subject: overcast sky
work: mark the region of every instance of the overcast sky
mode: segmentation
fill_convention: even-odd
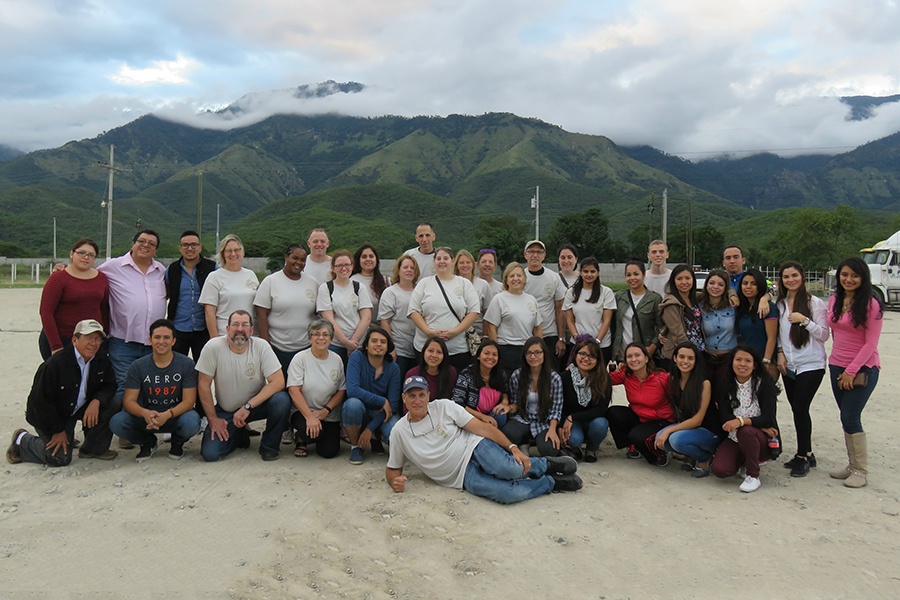
[[[838,96],[900,94],[900,0],[596,0],[567,2],[563,0],[325,0],[155,0],[151,2],[114,2],[110,0],[1,0],[0,15],[0,142],[25,150],[60,146],[67,141],[92,137],[148,113],[208,127],[234,127],[278,112],[417,115],[478,114],[500,111],[538,118],[571,131],[603,135],[622,145],[649,144],[696,161],[723,152],[767,150],[783,154],[840,152],[900,130],[900,102],[879,107],[876,117],[862,122],[846,122],[847,107],[837,101]],[[247,93],[283,89],[328,80],[360,82],[369,87],[364,93],[290,103],[277,94],[258,104],[258,115],[229,122],[196,113],[223,107]]]

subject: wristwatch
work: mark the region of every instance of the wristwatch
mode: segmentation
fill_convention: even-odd
[[[242,406],[246,409],[246,410],[251,411],[253,407],[252,406],[249,401]]]
[[[810,322],[810,320],[808,317],[804,319],[800,324],[804,328],[808,326]]]

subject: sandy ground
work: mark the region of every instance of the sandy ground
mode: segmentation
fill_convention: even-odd
[[[829,389],[824,383],[814,402],[814,446],[820,467],[804,479],[792,479],[779,462],[762,468],[763,488],[749,496],[738,491],[739,480],[692,479],[673,462],[665,470],[627,459],[606,440],[598,463],[580,465],[586,488],[577,493],[557,494],[506,507],[433,484],[412,468],[406,494],[394,494],[383,481],[385,457],[369,457],[363,466],[350,466],[346,446],[335,460],[282,458],[265,464],[255,451],[242,451],[215,465],[200,462],[196,438],[180,463],[168,459],[163,451],[141,466],[132,461],[135,451],[125,451],[113,462],[75,460],[67,469],[3,463],[0,481],[0,598],[186,598],[529,598],[554,595],[569,598],[895,598],[900,596],[900,442],[888,432],[896,427],[900,314],[887,314],[880,350],[886,369],[864,415],[871,450],[869,487],[848,490],[826,474],[846,461],[837,412]],[[6,400],[0,408],[0,442],[24,423],[25,400],[39,359],[37,347],[39,289],[2,289],[0,295],[0,371],[7,382]],[[790,412],[786,399],[779,400],[779,411],[788,453],[794,448]]]

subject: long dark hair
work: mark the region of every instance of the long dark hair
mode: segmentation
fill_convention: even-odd
[[[705,379],[705,361],[703,355],[692,342],[686,341],[677,345],[673,352],[673,360],[670,369],[669,390],[670,400],[681,421],[691,418],[700,411],[703,388]],[[675,360],[680,350],[689,350],[693,352],[695,357],[695,363],[682,390],[681,381],[684,376],[678,367]]]
[[[695,302],[696,294],[696,276],[691,267],[685,264],[679,264],[673,268],[665,288],[667,293],[673,296],[686,308],[692,308]],[[690,273],[693,280],[692,289],[687,293],[691,303],[687,304],[681,296],[675,284],[675,280],[678,275],[686,271]]]
[[[794,295],[793,310],[807,317],[812,317],[811,306],[811,298],[806,288],[806,271],[798,261],[789,260],[780,265],[778,285],[780,310],[784,314],[788,309],[787,301],[788,291],[783,282],[783,274],[786,269],[791,268],[796,269],[801,276],[802,283]],[[799,349],[806,345],[809,341],[809,331],[797,323],[791,323],[789,337],[793,346]]]
[[[375,257],[375,266],[372,278],[371,288],[378,300],[387,286],[384,276],[380,271],[380,258],[376,249],[371,244],[364,244],[357,249],[352,258],[353,262],[352,274],[357,274],[362,272],[360,261],[362,253],[367,249],[371,250]]]
[[[844,267],[848,268],[858,275],[861,279],[859,288],[855,291],[850,309],[852,327],[865,327],[869,312],[869,307],[873,293],[871,281],[871,275],[867,264],[858,257],[850,257],[841,262],[836,270],[836,279],[834,291],[834,301],[831,318],[832,322],[837,322],[843,314],[843,305],[846,293],[840,282],[840,273]],[[879,301],[879,319],[883,317],[883,308]]]
[[[573,362],[573,367],[577,369],[577,363],[575,358],[580,350],[585,349],[596,359],[595,366],[585,375],[591,394],[591,399],[588,406],[593,406],[606,401],[610,386],[610,381],[607,369],[603,364],[603,357],[600,344],[593,337],[576,342],[572,352]]]
[[[709,310],[717,310],[728,306],[728,289],[730,285],[730,278],[726,271],[719,269],[712,269],[708,273],[701,296],[700,301],[701,308]],[[725,288],[722,296],[714,307],[713,302],[708,290],[710,282],[713,277],[718,277],[724,282]]]
[[[731,408],[737,408],[740,404],[738,397],[738,383],[733,371],[733,362],[735,357],[738,352],[744,352],[751,355],[754,361],[754,367],[750,377],[751,389],[755,395],[762,384],[768,382],[774,386],[770,376],[764,367],[760,357],[754,348],[746,344],[738,344],[729,354],[729,374],[721,383],[724,387],[725,398],[730,404]]]
[[[449,398],[452,393],[452,388],[450,380],[451,368],[447,346],[443,339],[437,336],[428,338],[422,348],[422,352],[418,355],[418,366],[420,374],[424,377],[428,371],[428,366],[424,358],[425,351],[433,342],[438,344],[443,353],[443,359],[439,365],[437,378],[438,386],[436,393],[436,398]]]
[[[477,388],[488,387],[501,392],[505,392],[507,388],[506,375],[498,359],[497,364],[491,369],[487,383],[484,381],[481,374],[481,367],[479,359],[483,351],[486,347],[493,346],[497,351],[499,356],[499,346],[497,342],[489,338],[484,338],[477,350],[475,356],[475,361],[468,368],[472,369],[473,379]]]
[[[531,381],[531,368],[527,361],[526,353],[533,346],[538,345],[543,352],[544,357],[538,379],[537,389],[538,397],[538,416],[543,421],[548,417],[552,404],[551,383],[553,372],[550,362],[548,349],[542,338],[533,335],[524,344],[521,357],[521,366],[518,371],[518,377],[519,383],[517,392],[517,400],[520,407],[525,408]]]
[[[750,315],[751,322],[755,323],[759,320],[758,313],[760,298],[766,293],[767,287],[765,276],[756,268],[750,268],[745,271],[738,284],[736,291],[739,301],[737,312],[738,317],[745,315]],[[747,277],[752,277],[756,284],[757,290],[757,296],[752,302],[744,294],[742,290],[742,283]]]
[[[586,266],[593,266],[598,272],[598,276],[594,283],[589,297],[587,302],[594,304],[599,300],[602,289],[599,274],[600,268],[599,263],[595,257],[586,257],[581,262],[579,269],[579,275],[572,287],[573,303],[578,301],[584,285],[580,273]]]

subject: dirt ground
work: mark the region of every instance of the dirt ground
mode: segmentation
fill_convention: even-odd
[[[285,451],[277,462],[263,463],[255,451],[240,451],[220,463],[206,464],[199,459],[199,438],[186,445],[186,459],[172,462],[163,451],[139,466],[131,449],[110,462],[75,459],[69,468],[3,464],[0,480],[0,599],[111,598],[471,598],[792,598],[900,598],[900,441],[889,433],[897,423],[900,314],[888,312],[880,347],[884,370],[863,417],[869,435],[870,473],[868,488],[850,491],[826,474],[847,462],[836,407],[826,381],[813,401],[814,447],[820,467],[805,478],[792,479],[779,461],[763,467],[761,490],[749,495],[738,491],[739,479],[693,479],[674,462],[662,469],[627,459],[606,440],[598,463],[579,465],[586,486],[578,493],[554,494],[517,505],[503,506],[431,483],[413,468],[405,494],[394,494],[383,480],[386,458],[369,456],[362,466],[349,465],[347,446],[336,459],[295,458]],[[24,425],[25,401],[40,358],[37,349],[39,289],[1,289],[0,298],[0,371],[7,382],[6,400],[0,407],[0,440],[5,446],[14,430]],[[793,431],[787,399],[780,397],[778,406],[787,455],[793,450]],[[616,389],[616,403],[624,403],[623,391]]]

